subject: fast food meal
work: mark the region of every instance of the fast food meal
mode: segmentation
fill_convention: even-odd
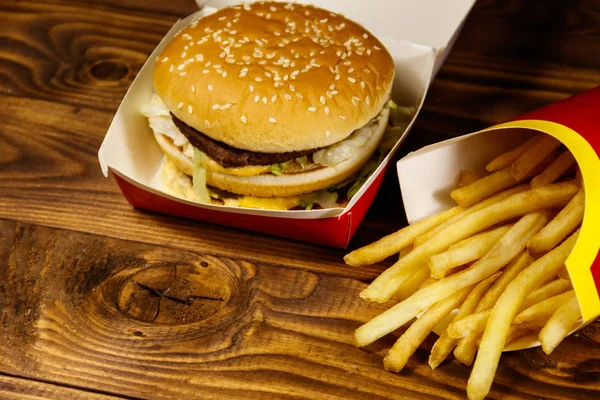
[[[404,130],[400,121],[415,112],[414,108],[399,109],[390,99],[395,70],[393,59],[380,41],[360,25],[340,15],[310,5],[276,2],[259,2],[223,8],[192,23],[177,34],[157,59],[153,77],[155,92],[142,109],[166,158],[163,180],[170,189],[186,198],[201,202],[234,206],[283,210],[339,207],[348,201],[376,168]],[[390,112],[398,117],[390,119]]]
[[[458,187],[449,194],[459,205],[410,225],[369,245],[349,253],[345,258],[347,265],[358,266],[374,264],[398,253],[400,258],[369,285],[360,295],[364,300],[380,302],[401,299],[398,303],[356,330],[355,341],[358,346],[365,346],[413,321],[384,358],[385,369],[396,372],[401,371],[417,348],[442,320],[452,319],[430,351],[429,366],[436,369],[452,351],[458,361],[473,368],[467,387],[468,399],[484,399],[490,390],[501,354],[505,346],[522,337],[534,334],[539,338],[544,352],[549,353],[581,322],[581,312],[564,264],[575,245],[583,218],[585,196],[574,157],[554,137],[537,134],[520,146],[495,158],[485,167],[490,174],[480,177],[470,171],[457,173]]]

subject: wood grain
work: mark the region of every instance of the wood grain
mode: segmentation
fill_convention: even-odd
[[[124,397],[115,397],[92,392],[88,390],[81,390],[45,382],[40,382],[32,380],[26,380],[9,376],[0,375],[0,399],[13,400],[108,400],[122,399]]]
[[[95,155],[122,97],[149,54],[173,23],[196,9],[192,0],[33,0],[5,0],[0,3],[0,280],[0,398],[103,398],[113,396],[132,398],[463,398],[469,370],[452,361],[431,372],[426,361],[433,338],[427,341],[400,375],[382,370],[382,357],[393,342],[393,335],[366,349],[355,349],[350,335],[357,326],[380,311],[379,306],[362,302],[357,293],[390,263],[355,270],[342,264],[344,251],[134,210],[125,202],[113,181],[102,176]],[[432,86],[417,124],[397,157],[430,143],[471,132],[600,84],[600,59],[595,56],[600,38],[600,1],[480,0],[467,20],[463,31]],[[503,355],[491,398],[598,398],[600,387],[600,324],[596,322],[561,345],[551,357],[536,349]],[[350,247],[355,249],[405,225],[396,176],[389,175]]]
[[[469,370],[452,361],[432,372],[425,362],[430,342],[410,361],[407,372],[392,374],[381,369],[381,356],[393,344],[394,334],[363,350],[353,346],[353,329],[389,306],[363,302],[357,295],[366,285],[352,279],[228,258],[7,221],[0,223],[0,273],[0,324],[0,372],[47,382],[56,382],[78,388],[85,387],[105,394],[147,398],[246,398],[250,397],[297,398],[462,398]],[[600,391],[596,368],[600,363],[600,346],[595,333],[599,325],[593,325],[572,338],[553,355],[543,357],[540,349],[514,353],[504,356],[491,398],[571,398],[594,399]]]

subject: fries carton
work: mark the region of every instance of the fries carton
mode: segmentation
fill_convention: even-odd
[[[153,90],[151,77],[156,57],[176,33],[192,21],[213,12],[218,8],[237,3],[230,0],[217,0],[209,3],[198,12],[176,23],[151,55],[132,84],[117,112],[99,151],[99,161],[105,176],[112,174],[125,197],[136,208],[154,211],[336,247],[345,247],[357,229],[378,190],[391,158],[408,132],[423,102],[430,83],[451,47],[474,0],[456,0],[450,4],[442,0],[429,0],[418,2],[406,0],[379,0],[375,2],[360,0],[317,0],[310,3],[341,13],[362,24],[384,43],[396,62],[396,79],[394,85],[394,101],[402,106],[414,106],[417,112],[392,150],[345,208],[303,211],[280,211],[249,209],[202,204],[167,194],[159,178],[163,156],[154,139],[145,117],[140,114],[140,107],[147,101]],[[201,5],[207,2],[197,1]]]
[[[600,316],[600,244],[598,222],[600,218],[600,179],[598,175],[600,168],[600,136],[597,113],[600,108],[600,87],[591,90],[529,113],[508,122],[464,136],[428,146],[410,154],[397,162],[397,169],[408,222],[413,222],[446,209],[454,205],[448,193],[456,186],[457,172],[467,169],[476,172],[483,172],[488,161],[523,142],[535,132],[542,132],[558,139],[570,150],[577,162],[581,171],[586,198],[584,218],[577,244],[565,263],[577,297],[583,318],[580,328]],[[524,338],[504,350],[514,350],[539,345],[537,338]]]

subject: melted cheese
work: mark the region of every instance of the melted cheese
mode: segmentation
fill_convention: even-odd
[[[246,177],[260,175],[270,170],[270,166],[254,166],[250,165],[242,167],[227,168],[223,166],[216,161],[212,159],[205,154],[203,154],[202,163],[206,169],[212,172],[223,173],[223,174]]]
[[[300,201],[300,197],[271,198],[264,198],[249,196],[244,196],[236,199],[224,199],[225,205],[229,206],[249,208],[273,210],[289,210],[299,205]]]

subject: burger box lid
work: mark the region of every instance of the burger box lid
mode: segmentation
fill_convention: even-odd
[[[584,218],[576,245],[565,263],[582,312],[582,323],[575,330],[580,329],[600,315],[600,227],[597,223],[600,219],[600,179],[598,175],[600,168],[600,132],[597,128],[600,105],[600,87],[591,90],[526,114],[506,123],[463,136],[428,146],[409,154],[397,162],[397,170],[407,218],[411,223],[454,206],[449,194],[455,185],[458,171],[468,169],[483,175],[487,161],[521,143],[535,132],[542,132],[557,138],[572,152],[581,170],[586,197]],[[540,345],[536,336],[519,339],[504,350],[516,350]],[[448,324],[448,319],[435,329],[440,334]]]
[[[442,0],[429,0],[422,2],[383,0],[372,2],[361,0],[317,0],[310,3],[345,14],[376,34],[394,58],[396,73],[393,89],[393,101],[404,106],[415,106],[417,111],[396,145],[345,208],[285,211],[242,208],[198,203],[169,194],[161,182],[163,154],[154,139],[146,118],[139,111],[153,92],[152,73],[156,59],[176,33],[195,20],[215,12],[217,8],[239,3],[231,0],[217,0],[175,24],[152,53],[132,83],[116,113],[98,153],[100,165],[105,176],[111,172],[128,202],[137,208],[205,221],[335,247],[346,247],[374,199],[390,160],[408,133],[423,103],[428,87],[475,0],[460,0],[451,8]]]

